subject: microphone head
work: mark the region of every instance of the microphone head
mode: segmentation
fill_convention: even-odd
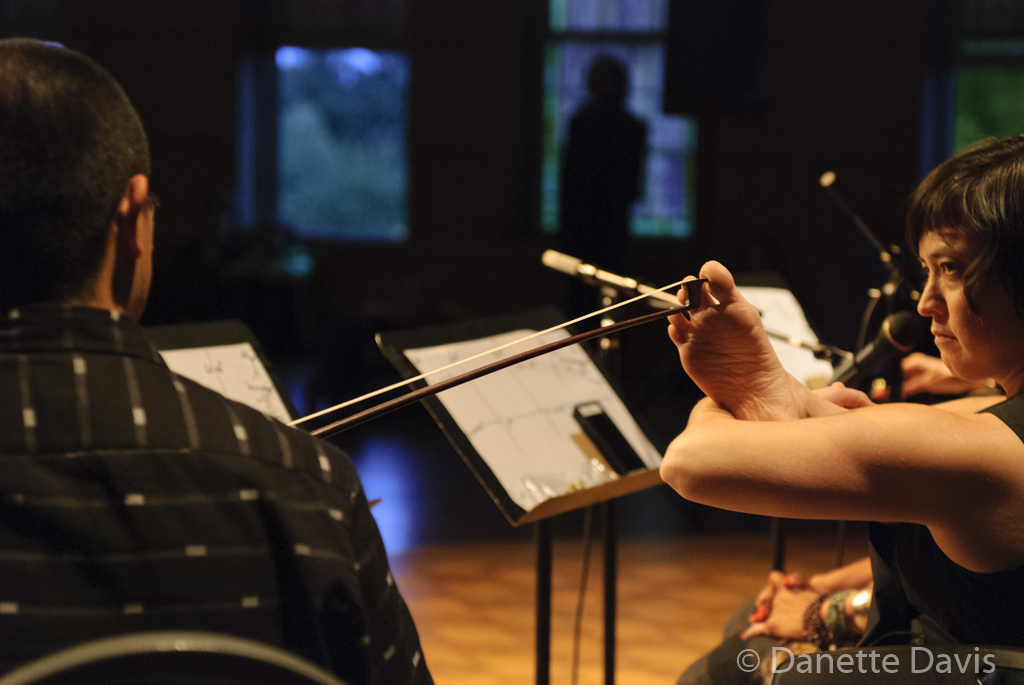
[[[542,261],[543,265],[556,270],[575,276],[578,272],[578,267],[583,263],[582,260],[560,252],[548,249],[542,255]]]
[[[838,381],[852,387],[857,386],[885,362],[893,358],[900,357],[914,350],[928,327],[928,320],[914,312],[904,310],[889,315],[883,321],[879,332],[872,342],[865,346],[854,356],[843,361],[836,367],[831,382]]]
[[[887,340],[898,350],[902,352],[910,352],[917,346],[924,334],[927,324],[927,320],[916,313],[907,310],[894,313],[886,317],[882,325],[882,331]]]
[[[824,188],[828,188],[835,182],[836,178],[836,174],[832,171],[827,171],[822,174],[819,180],[819,184]]]

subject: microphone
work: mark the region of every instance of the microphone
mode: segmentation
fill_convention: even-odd
[[[589,284],[595,286],[609,286],[627,294],[635,293],[649,295],[649,303],[653,306],[661,309],[680,306],[674,294],[659,291],[655,288],[639,282],[635,279],[622,276],[602,270],[593,265],[585,263],[581,259],[553,250],[548,249],[542,255],[542,262],[544,266],[582,279]]]
[[[542,264],[550,268],[580,278],[588,284],[596,287],[609,286],[629,295],[634,293],[649,295],[648,303],[655,308],[663,309],[680,306],[675,295],[664,292],[631,278],[605,271],[578,258],[548,248],[542,255]],[[770,337],[796,347],[808,350],[817,358],[831,362],[836,356],[846,356],[852,358],[852,355],[833,346],[807,342],[788,334],[764,328],[766,334]]]
[[[841,382],[848,386],[856,386],[885,362],[895,357],[901,357],[912,351],[917,345],[925,330],[926,319],[910,311],[902,311],[889,315],[883,320],[880,331],[876,338],[852,357],[845,360],[836,367],[829,383]]]

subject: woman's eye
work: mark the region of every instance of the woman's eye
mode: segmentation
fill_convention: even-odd
[[[948,275],[952,275],[958,273],[960,269],[959,265],[951,262],[945,262],[938,265],[942,273]]]

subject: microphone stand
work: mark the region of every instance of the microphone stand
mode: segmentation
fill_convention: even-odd
[[[900,266],[901,248],[896,245],[885,246],[843,199],[833,186],[837,175],[831,171],[826,171],[819,179],[819,184],[838,207],[877,251],[880,260],[889,272],[889,277],[881,289],[871,288],[868,292],[869,300],[862,317],[855,352],[859,352],[864,346],[868,338],[868,329],[879,300],[884,296],[886,304],[886,316],[891,315],[897,308],[897,294],[910,287],[908,294],[911,302],[918,301],[923,286],[917,273],[906,273]],[[869,393],[873,400],[900,401],[902,385],[902,372],[898,358],[885,364],[883,376],[874,380]],[[846,534],[846,521],[838,521],[836,535],[836,568],[843,565]],[[880,379],[883,385],[876,385]]]
[[[819,184],[837,206],[847,217],[878,252],[879,259],[891,273],[887,284],[893,283],[892,295],[904,281],[919,292],[923,285],[916,273],[906,273],[900,264],[902,250],[898,245],[890,244],[887,248],[843,199],[833,186],[837,175],[831,171],[826,171],[819,179]]]
[[[861,351],[868,339],[868,330],[879,303],[884,296],[885,312],[883,317],[908,308],[908,304],[916,308],[916,303],[919,299],[923,284],[917,271],[901,267],[901,248],[897,245],[885,246],[843,199],[835,188],[836,174],[827,170],[819,179],[819,184],[839,209],[878,252],[879,260],[889,270],[889,277],[881,288],[872,288],[868,290],[869,301],[865,308],[859,328],[855,353]],[[869,393],[875,400],[888,401],[899,400],[902,383],[902,373],[897,360],[887,363],[883,376],[875,380]],[[909,302],[900,302],[904,296]],[[880,379],[884,385],[876,384]]]
[[[604,665],[605,685],[614,685],[615,678],[617,606],[617,556],[618,552],[615,498],[610,498],[600,504],[603,523],[603,597],[604,619]],[[617,333],[599,338],[599,358],[608,368],[611,375],[619,382],[622,377],[622,364],[621,341]],[[621,299],[621,291],[612,285],[602,285],[601,290],[602,308],[611,306]],[[600,327],[609,327],[615,324],[611,311],[608,316],[601,319]],[[641,293],[641,284],[637,284],[635,290]],[[673,302],[678,303],[673,296]]]
[[[602,270],[579,259],[548,249],[542,256],[542,262],[549,267],[581,278],[590,285],[600,288],[602,309],[614,306],[624,295],[649,294],[648,303],[661,310],[678,308],[679,302],[676,297],[631,279]],[[603,523],[603,539],[604,679],[605,685],[614,685],[615,679],[616,645],[618,540],[614,497],[600,503],[600,512]],[[617,380],[621,380],[622,370],[621,342],[618,336],[618,327],[611,311],[600,318],[598,331],[608,328],[608,333],[600,337],[598,343],[598,358],[609,374]],[[550,535],[542,527],[538,537],[538,574],[545,574],[548,583],[544,589],[545,596],[538,595],[538,612],[544,611],[550,614]],[[583,533],[584,554],[581,587],[585,588],[589,561],[591,530],[594,504],[585,511]],[[549,658],[549,644],[540,644],[550,640],[547,632],[538,642],[538,661]],[[700,296],[699,290],[689,294],[689,302]],[[578,655],[574,650],[574,660],[572,668],[576,668]]]

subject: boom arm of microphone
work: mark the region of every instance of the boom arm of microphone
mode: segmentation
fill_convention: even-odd
[[[880,261],[888,268],[893,279],[902,278],[909,282],[919,291],[923,286],[919,275],[911,270],[902,269],[899,260],[900,249],[897,245],[884,246],[870,229],[842,198],[833,186],[836,180],[836,174],[832,171],[826,171],[819,179],[819,184],[826,192],[836,205],[851,221],[861,233],[873,246],[878,252]]]

